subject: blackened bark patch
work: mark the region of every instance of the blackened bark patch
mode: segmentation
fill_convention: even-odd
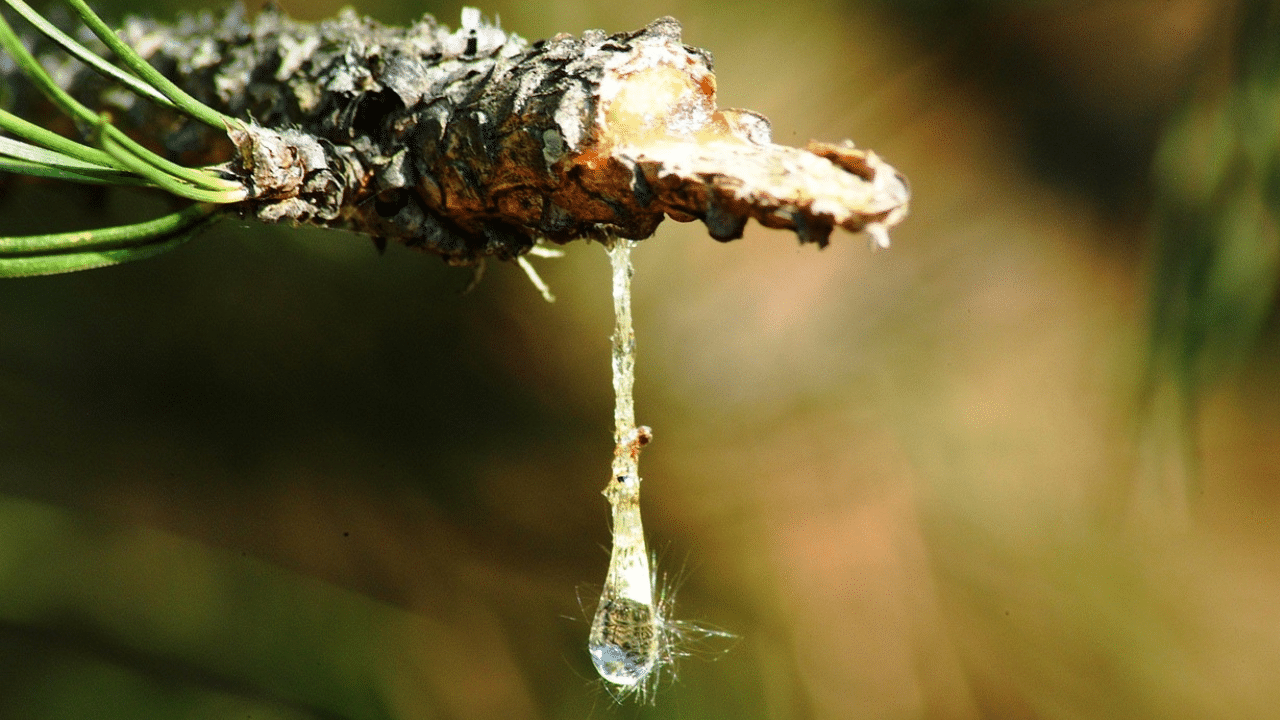
[[[351,122],[352,136],[367,136],[374,139],[385,139],[388,133],[387,123],[393,118],[395,113],[403,110],[403,105],[398,95],[388,87],[375,92],[366,93],[360,96],[355,104],[356,109]]]

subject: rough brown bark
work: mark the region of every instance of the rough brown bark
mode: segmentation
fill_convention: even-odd
[[[851,146],[813,143],[803,150],[770,144],[768,121],[753,112],[716,109],[711,54],[681,44],[679,23],[665,17],[638,31],[607,36],[601,30],[529,43],[464,10],[464,27],[452,32],[428,16],[406,28],[387,27],[347,10],[320,24],[299,23],[270,8],[249,20],[238,6],[220,17],[207,13],[182,18],[173,26],[133,17],[122,29],[122,37],[201,101],[254,124],[230,132],[238,153],[228,168],[253,190],[241,211],[266,222],[287,221],[345,227],[440,254],[453,263],[469,264],[486,255],[513,258],[542,238],[557,242],[610,235],[638,239],[650,236],[664,217],[703,220],[716,240],[737,238],[750,217],[769,227],[794,229],[801,240],[825,244],[833,227],[870,231],[880,244],[906,211],[909,193],[901,176],[871,153]],[[190,151],[208,143],[207,131],[179,122],[165,133],[172,152]],[[114,94],[119,111],[139,116],[135,102]]]

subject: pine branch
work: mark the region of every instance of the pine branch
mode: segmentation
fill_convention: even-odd
[[[770,143],[768,120],[753,112],[717,109],[710,53],[681,44],[679,23],[666,17],[639,31],[608,36],[598,30],[529,44],[465,9],[462,29],[451,31],[428,16],[408,28],[386,27],[349,10],[318,24],[299,23],[270,8],[250,20],[239,5],[221,16],[203,12],[168,25],[141,18],[127,19],[120,37],[200,104],[251,123],[227,124],[226,135],[189,118],[168,121],[163,139],[170,152],[204,152],[228,135],[237,151],[224,170],[248,189],[248,200],[227,206],[265,222],[305,223],[347,228],[440,254],[454,264],[470,264],[485,256],[519,257],[543,237],[561,243],[580,238],[648,238],[666,215],[681,221],[702,220],[718,240],[738,238],[750,217],[769,227],[793,229],[802,241],[825,245],[833,227],[868,231],[879,245],[888,244],[887,230],[905,217],[909,195],[904,179],[874,154],[846,144],[812,143],[802,150]],[[112,92],[87,68],[60,77],[80,99],[92,94],[119,116],[146,119],[167,111],[142,98]]]

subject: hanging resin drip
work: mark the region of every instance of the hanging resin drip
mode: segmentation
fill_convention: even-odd
[[[640,478],[638,471],[639,450],[652,438],[649,428],[635,425],[632,391],[634,382],[635,342],[631,319],[630,296],[632,241],[615,238],[607,247],[611,262],[615,323],[612,345],[612,364],[615,395],[615,450],[610,481],[603,492],[612,507],[612,549],[608,573],[594,618],[589,638],[589,650],[598,672],[605,680],[620,686],[640,686],[659,663],[663,631],[663,619],[654,600],[654,588],[639,506]]]

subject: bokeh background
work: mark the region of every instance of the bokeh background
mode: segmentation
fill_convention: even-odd
[[[645,520],[679,618],[731,631],[738,639],[695,643],[647,704],[617,703],[595,677],[584,645],[610,542],[603,488],[612,450],[607,259],[599,245],[573,244],[563,260],[535,261],[559,299],[546,305],[514,265],[492,265],[476,291],[461,296],[471,274],[394,246],[382,257],[358,235],[225,224],[178,251],[134,266],[0,283],[0,717],[17,719],[824,718],[1266,718],[1280,706],[1280,416],[1275,305],[1280,164],[1280,5],[1259,0],[955,1],[702,0],[491,2],[482,9],[525,37],[634,29],[668,13],[683,21],[686,42],[715,52],[721,105],[763,111],[781,143],[854,138],[909,176],[916,198],[889,252],[870,252],[865,238],[838,234],[824,251],[756,226],[726,246],[670,221],[637,250],[638,416],[657,436],[643,457]],[[7,187],[0,215],[6,232],[91,226],[157,212],[146,197]],[[408,23],[425,11],[456,24],[460,3],[362,1],[358,9],[386,22]],[[173,17],[173,4],[101,4],[109,18],[128,10]],[[284,3],[290,13],[312,20],[337,12],[337,3]]]

